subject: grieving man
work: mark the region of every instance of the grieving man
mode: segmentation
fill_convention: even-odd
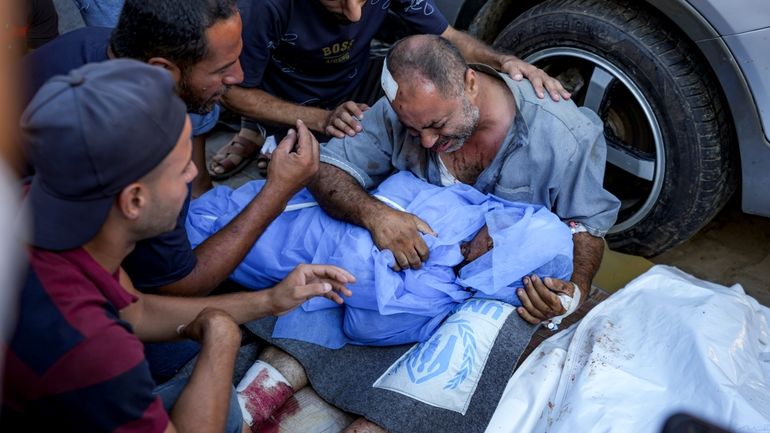
[[[523,304],[517,311],[530,323],[538,323],[564,310],[556,294],[572,295],[577,287],[586,294],[600,263],[603,251],[603,237],[616,219],[620,202],[602,187],[606,150],[601,122],[595,114],[568,101],[557,102],[538,98],[528,81],[518,82],[483,65],[467,65],[460,52],[447,40],[438,36],[420,35],[404,39],[393,46],[383,67],[382,84],[386,95],[366,113],[363,133],[330,141],[322,148],[320,173],[309,187],[320,204],[331,216],[366,227],[378,248],[392,250],[398,268],[419,268],[430,254],[421,234],[435,234],[431,227],[415,215],[388,207],[365,191],[377,185],[395,170],[408,170],[420,178],[437,185],[463,183],[505,199],[543,205],[572,227],[574,247],[574,268],[571,281],[533,276],[524,278],[524,288],[517,293]]]

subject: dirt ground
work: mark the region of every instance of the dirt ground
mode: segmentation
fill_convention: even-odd
[[[692,239],[677,247],[651,259],[655,263],[673,265],[700,278],[727,285],[741,284],[747,293],[766,306],[770,306],[770,219],[741,213],[738,197],[734,197],[717,217]]]

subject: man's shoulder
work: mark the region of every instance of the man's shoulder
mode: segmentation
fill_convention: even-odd
[[[66,253],[62,253],[38,249],[33,249],[29,256],[30,265],[29,272],[28,285],[38,281],[42,288],[48,291],[65,290],[77,290],[85,287],[87,291],[91,287],[96,291],[96,287],[89,279],[83,269],[78,266],[73,258],[80,253],[77,251],[70,251]],[[79,284],[72,284],[76,281],[84,283],[83,285]]]
[[[40,51],[44,53],[68,48],[73,49],[78,49],[85,46],[90,43],[99,42],[104,42],[105,46],[109,42],[113,29],[103,27],[88,26],[79,28],[63,34],[47,44],[43,46],[36,52]],[[105,50],[104,55],[106,60],[107,54]]]
[[[97,27],[83,27],[64,34],[24,57],[22,65],[26,72],[41,75],[56,75],[68,72],[78,66],[91,62],[103,61],[108,59],[107,50],[112,29]]]
[[[573,138],[577,141],[582,141],[587,138],[593,139],[596,135],[602,132],[601,122],[597,115],[587,108],[579,107],[571,100],[554,101],[548,96],[540,98],[536,95],[530,81],[526,79],[516,81],[509,78],[504,78],[515,97],[517,108],[526,121],[529,128],[537,127],[541,124],[547,124],[552,133],[568,134],[565,138]]]
[[[127,355],[137,351],[141,356],[141,345],[128,327],[120,322],[117,311],[98,285],[99,276],[84,271],[76,258],[54,252],[35,250],[30,255],[30,264],[21,294],[18,315],[19,319],[11,346],[16,358],[40,375],[54,367],[63,356],[88,357],[87,352],[104,350],[100,346],[109,347]],[[95,339],[101,341],[97,346],[89,345],[88,342]],[[135,353],[130,358],[138,359]],[[118,343],[121,347],[111,347]]]
[[[112,29],[97,27],[84,27],[64,34],[24,57],[21,66],[23,73],[26,78],[26,86],[23,96],[22,105],[25,106],[43,84],[53,76],[67,74],[72,70],[89,63],[108,60],[107,50]]]

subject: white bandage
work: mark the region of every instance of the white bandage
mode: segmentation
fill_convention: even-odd
[[[563,307],[566,310],[564,314],[553,318],[546,322],[546,327],[551,330],[554,331],[558,330],[558,326],[564,318],[570,315],[579,307],[581,298],[581,291],[578,285],[573,282],[574,292],[572,297],[564,294],[559,294],[558,296]]]
[[[395,100],[397,93],[398,89],[398,85],[389,70],[387,64],[387,60],[384,60],[383,65],[381,76],[381,85],[386,96],[391,103]]]

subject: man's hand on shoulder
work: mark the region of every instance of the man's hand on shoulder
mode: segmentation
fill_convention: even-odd
[[[561,97],[566,100],[570,99],[571,95],[558,80],[550,76],[544,71],[531,64],[525,62],[515,56],[505,55],[501,61],[501,69],[513,79],[518,81],[525,77],[530,81],[537,95],[541,99],[545,97],[546,90],[554,101],[559,101]]]
[[[420,233],[438,236],[429,225],[417,216],[383,206],[384,211],[372,216],[366,224],[366,228],[370,231],[374,242],[381,250],[387,249],[391,251],[395,258],[394,270],[398,271],[404,269],[419,269],[424,261],[429,258],[429,250]]]
[[[282,188],[287,195],[292,195],[308,184],[315,176],[319,168],[320,148],[317,140],[302,121],[298,120],[296,124],[296,129],[290,129],[286,136],[272,153],[271,160],[268,169],[266,188]]]
[[[368,105],[361,103],[357,103],[353,101],[347,101],[337,107],[333,110],[329,112],[324,129],[324,132],[328,135],[340,138],[347,136],[354,136],[363,130],[361,123],[365,111],[369,109]]]
[[[344,302],[340,294],[349,297],[353,293],[344,285],[355,282],[355,277],[348,272],[341,268],[329,265],[320,265],[300,264],[278,284],[269,290],[269,310],[271,315],[279,316],[292,310],[304,302],[316,296],[322,296],[339,304]]]

